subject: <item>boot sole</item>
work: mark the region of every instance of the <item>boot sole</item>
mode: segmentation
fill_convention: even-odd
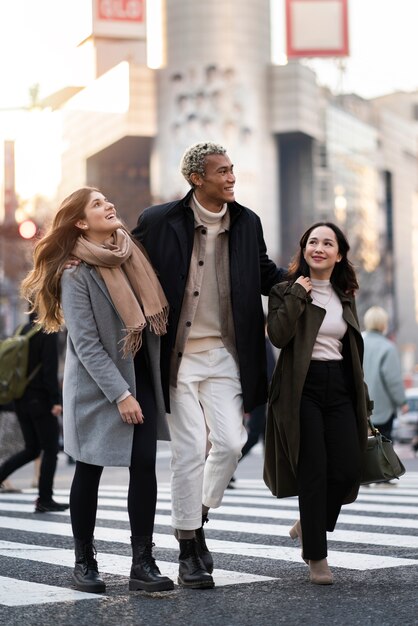
[[[168,581],[150,582],[148,583],[134,579],[130,579],[129,584],[129,591],[145,591],[150,592],[169,591],[174,589],[174,582],[170,580]]]
[[[103,593],[107,590],[105,585],[81,585],[77,583],[73,583],[76,590],[88,593]]]
[[[195,589],[210,589],[214,588],[215,584],[213,580],[208,580],[197,582],[188,583],[183,581],[179,576],[178,579],[178,583],[181,587]]]

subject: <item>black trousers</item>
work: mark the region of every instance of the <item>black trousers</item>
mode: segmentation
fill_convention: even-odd
[[[247,427],[248,437],[247,441],[242,449],[242,454],[240,462],[248,453],[258,442],[261,437],[264,439],[266,420],[267,405],[263,404],[258,406],[250,412]]]
[[[155,395],[146,359],[146,352],[143,347],[135,358],[137,397],[140,404],[145,418],[143,424],[134,426],[134,434],[131,461],[129,469],[128,512],[132,536],[152,536],[153,531],[157,497],[156,463],[157,432]],[[72,528],[74,537],[83,541],[89,541],[93,537],[96,520],[99,485],[103,467],[76,461],[75,471],[70,494],[70,508]]]
[[[45,503],[51,500],[53,493],[53,482],[57,464],[57,457],[59,449],[59,427],[58,418],[50,413],[47,406],[43,407],[40,403],[30,403],[22,400],[15,403],[16,412],[24,440],[25,448],[7,459],[0,467],[0,483],[4,481],[8,476],[21,467],[34,460],[42,453],[39,480],[39,500]]]
[[[300,446],[298,471],[299,504],[303,541],[304,559],[320,560],[327,557],[327,547],[326,532],[334,530],[343,501],[360,476],[360,450],[356,420],[352,399],[347,383],[342,361],[312,361],[309,368],[302,395],[300,409]]]
[[[380,424],[375,424],[376,428],[379,430],[382,435],[391,440],[392,440],[392,433],[393,423],[396,415],[392,414],[390,418],[384,423]]]

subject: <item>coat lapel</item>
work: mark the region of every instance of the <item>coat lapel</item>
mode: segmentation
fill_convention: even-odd
[[[188,266],[189,260],[191,256],[194,237],[194,221],[192,209],[186,205],[187,196],[184,203],[182,205],[175,213],[167,216],[169,224],[174,231],[177,239],[182,262]]]

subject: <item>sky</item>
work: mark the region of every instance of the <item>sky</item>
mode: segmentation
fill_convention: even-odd
[[[0,110],[9,107],[20,107],[28,104],[30,86],[40,83],[42,95],[47,95],[73,81],[72,55],[76,46],[88,33],[88,10],[89,0],[0,0]]]
[[[88,33],[89,0],[0,0],[0,109],[28,105],[29,86],[40,83],[41,95],[46,95],[74,81],[71,55],[75,47]],[[334,60],[321,60],[309,61],[309,65],[315,69],[320,83],[328,85],[334,92],[353,91],[366,98],[377,96],[396,90],[412,91],[418,89],[418,0],[349,0],[350,57],[345,60],[345,69],[342,73]],[[285,49],[284,34],[284,0],[271,0],[274,4],[275,27],[273,48],[276,59],[280,59]]]

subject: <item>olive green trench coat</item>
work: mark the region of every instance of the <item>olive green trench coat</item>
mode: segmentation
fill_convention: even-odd
[[[273,375],[270,387],[265,447],[264,481],[274,495],[278,497],[298,496],[297,475],[300,435],[299,411],[302,391],[311,359],[314,344],[325,314],[325,309],[314,305],[311,298],[300,284],[284,282],[274,286],[269,296],[268,333],[273,345],[281,349],[280,355]],[[343,339],[343,355],[346,372],[350,382],[357,419],[360,448],[365,451],[367,444],[368,428],[367,419],[371,412],[373,404],[369,399],[362,368],[363,352],[363,342],[358,321],[354,298],[336,290],[343,306],[343,317],[347,324],[347,331]],[[357,497],[359,484],[356,484],[346,499],[345,504],[354,501]]]

